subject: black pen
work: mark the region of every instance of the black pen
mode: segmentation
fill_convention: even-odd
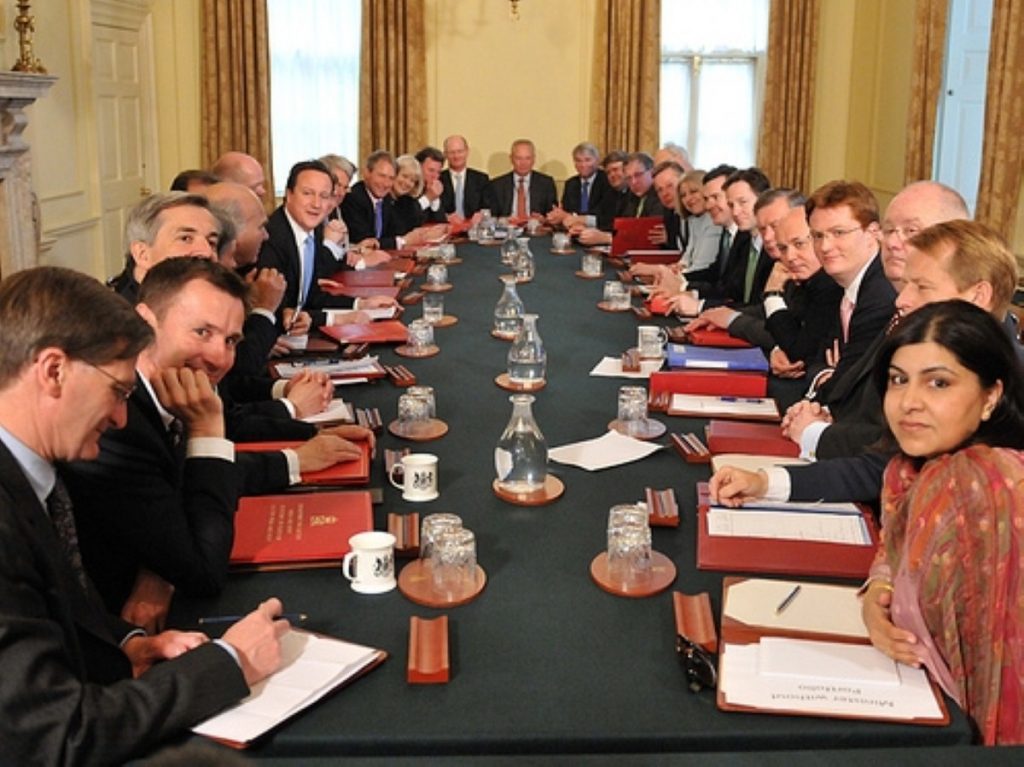
[[[796,585],[792,590],[782,601],[777,607],[775,611],[775,615],[781,614],[795,599],[801,590],[801,585]]]
[[[201,617],[197,619],[197,625],[203,625],[233,623],[240,621],[247,616],[241,615],[224,615],[220,616],[213,616]],[[284,613],[274,618],[278,620],[287,620],[291,623],[300,623],[305,622],[308,618],[307,614],[303,613]]]

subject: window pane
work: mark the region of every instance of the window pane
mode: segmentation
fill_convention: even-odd
[[[749,61],[729,61],[719,62],[704,60],[699,74],[698,127],[694,161],[701,167],[707,168],[719,163],[727,163],[742,167],[754,165],[755,156],[754,65]]]
[[[660,138],[662,144],[672,142],[684,147],[689,146],[689,121],[691,94],[691,65],[689,60],[664,63],[661,68],[660,99]]]
[[[268,0],[268,20],[271,54],[271,109],[274,177],[277,194],[282,194],[289,169],[295,162],[331,153],[343,154],[358,165],[359,66],[361,31],[361,0]]]

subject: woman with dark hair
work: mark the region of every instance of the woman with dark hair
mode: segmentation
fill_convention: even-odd
[[[985,744],[1024,743],[1024,550],[1024,383],[1012,345],[992,315],[964,301],[949,301],[927,305],[908,316],[884,343],[875,373],[889,431],[901,451],[886,468],[882,494],[883,541],[876,556],[863,604],[863,616],[873,644],[888,656],[913,666],[925,665],[947,693],[965,710]]]

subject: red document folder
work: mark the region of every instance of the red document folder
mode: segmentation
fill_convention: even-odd
[[[329,284],[321,284],[320,288],[325,293],[332,296],[342,296],[354,298],[377,296],[383,296],[393,298],[397,297],[401,289],[396,286],[390,286],[393,280],[389,280],[388,284],[379,286],[375,285],[343,285],[333,286]]]
[[[649,248],[647,249],[634,249],[628,250],[625,254],[629,259],[631,264],[636,264],[640,263],[649,264],[673,264],[679,261],[682,252],[678,250],[666,250]]]
[[[363,452],[359,459],[336,464],[325,469],[301,474],[302,485],[356,485],[368,483],[370,468],[370,447],[368,442],[356,442]],[[304,443],[300,441],[270,441],[264,442],[237,443],[235,447],[238,452],[264,452],[297,447]]]
[[[339,325],[323,326],[319,328],[322,333],[342,344],[355,343],[405,343],[408,339],[408,332],[406,326],[398,320],[384,320],[367,324],[360,324],[352,323]]]
[[[878,531],[871,510],[861,506],[861,513],[872,541],[872,545],[857,545],[810,541],[714,536],[708,534],[707,515],[710,503],[707,483],[697,483],[698,504],[697,567],[702,570],[765,573],[862,579],[866,576],[873,561],[878,542]]]
[[[729,348],[749,348],[753,345],[742,339],[731,336],[727,330],[719,328],[704,328],[686,332],[687,342],[693,345]]]
[[[615,256],[623,255],[630,250],[650,250],[652,246],[650,239],[651,230],[656,226],[665,224],[662,216],[648,216],[646,217],[616,217],[613,222],[613,234],[610,255]]]
[[[652,397],[662,392],[687,394],[756,397],[765,397],[767,393],[767,377],[760,373],[737,372],[714,370],[675,370],[653,372],[650,377],[650,393]]]
[[[710,421],[707,427],[707,445],[712,454],[733,453],[790,457],[799,457],[800,449],[798,445],[788,438],[782,435],[780,425],[714,419]]]
[[[346,287],[362,287],[366,286],[387,287],[394,285],[394,272],[386,269],[367,269],[365,270],[342,270],[333,275],[330,279]]]
[[[263,569],[281,569],[337,565],[350,549],[348,539],[356,533],[371,530],[373,526],[371,497],[368,491],[314,493],[243,497],[235,516],[235,536],[229,562],[235,567]]]

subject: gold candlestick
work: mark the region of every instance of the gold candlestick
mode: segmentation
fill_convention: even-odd
[[[17,0],[18,14],[13,25],[18,33],[20,55],[13,67],[13,71],[46,74],[46,69],[34,54],[32,43],[32,37],[34,30],[34,17],[29,15],[30,7],[28,0]]]

